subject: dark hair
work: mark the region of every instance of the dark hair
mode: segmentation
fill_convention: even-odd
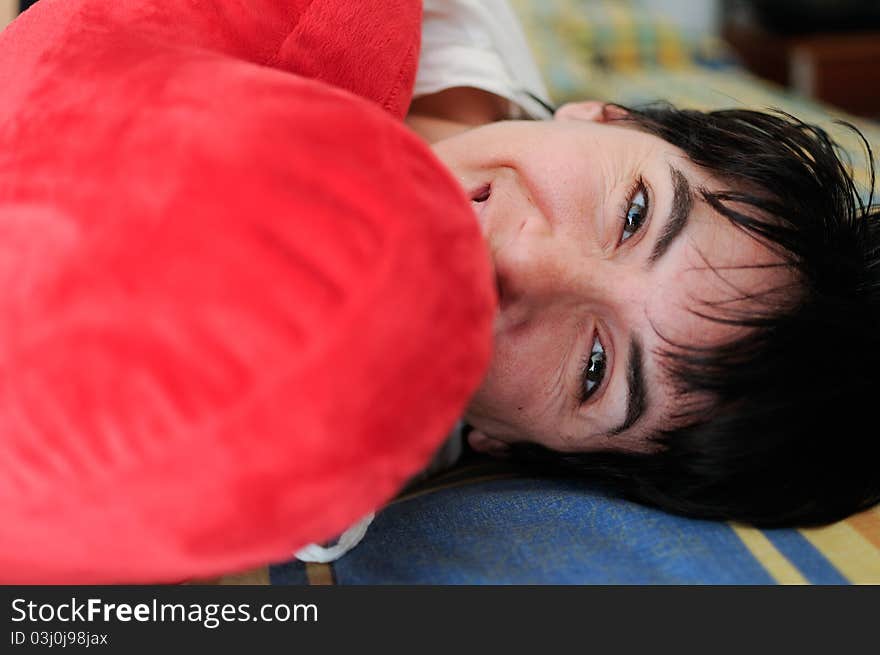
[[[709,320],[748,328],[728,343],[707,349],[668,342],[662,360],[682,401],[699,397],[712,399],[708,406],[685,402],[672,427],[652,436],[656,453],[555,453],[534,444],[515,444],[512,451],[518,459],[586,473],[632,499],[688,516],[742,521],[761,526],[824,524],[880,502],[880,208],[873,206],[874,168],[870,146],[854,126],[866,149],[870,172],[870,191],[863,199],[834,142],[824,130],[780,111],[769,113],[737,109],[707,112],[680,110],[664,104],[629,110],[625,121],[682,149],[694,163],[713,172],[727,189],[699,192],[705,202],[734,225],[777,252],[797,280],[782,304],[752,295],[749,313],[728,311],[722,303],[693,310]]]

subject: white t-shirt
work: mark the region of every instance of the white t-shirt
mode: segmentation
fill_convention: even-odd
[[[511,104],[510,118],[550,118],[551,114],[534,96],[549,104],[548,94],[517,17],[506,0],[424,0],[422,44],[414,91],[414,98],[451,88],[464,86],[479,88],[509,100]]]
[[[424,0],[422,44],[414,91],[414,98],[456,87],[475,87],[511,101],[509,118],[550,118],[552,113],[532,96],[537,97],[549,104],[548,94],[519,23],[507,0]],[[324,563],[336,561],[361,541],[374,517],[371,513],[344,532],[333,545],[309,544],[295,554],[300,561]],[[462,453],[462,425],[459,424],[435,456],[428,468],[413,480],[419,479],[452,466]]]

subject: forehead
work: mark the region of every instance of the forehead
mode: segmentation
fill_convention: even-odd
[[[795,274],[776,252],[707,204],[702,194],[736,189],[736,183],[721,179],[715,173],[695,165],[682,150],[654,135],[644,132],[628,123],[604,126],[621,147],[611,149],[625,172],[632,168],[650,173],[656,186],[654,213],[646,238],[649,244],[654,243],[668,216],[674,190],[670,166],[678,169],[687,178],[692,192],[693,204],[687,227],[662,260],[648,274],[641,297],[625,309],[627,329],[638,335],[644,347],[644,366],[652,406],[642,425],[630,435],[620,435],[620,443],[641,450],[644,446],[643,437],[671,420],[682,408],[673,383],[664,367],[664,353],[677,351],[676,344],[693,348],[714,348],[743,336],[749,328],[712,319],[750,318],[768,311],[776,311],[790,303],[796,292]],[[754,216],[756,209],[737,205],[735,210]]]
[[[784,266],[781,257],[747,231],[716,211],[705,202],[702,192],[714,193],[726,187],[709,173],[691,164],[682,156],[671,162],[688,178],[693,194],[693,206],[687,228],[665,258],[658,263],[652,279],[653,291],[645,297],[645,312],[666,337],[702,347],[730,339],[735,329],[700,317],[698,313],[716,316],[740,313],[751,314],[765,306],[785,300],[784,296],[792,281],[792,273]],[[654,238],[665,217],[661,215],[650,236]],[[739,212],[755,213],[744,207],[736,207]]]
[[[750,328],[709,319],[711,317],[735,321],[781,307],[791,299],[793,274],[775,253],[707,205],[697,192],[690,222],[682,237],[659,266],[651,285],[653,291],[645,296],[640,330],[646,349],[645,366],[654,405],[646,425],[653,427],[670,423],[670,417],[681,411],[681,399],[675,395],[675,386],[664,366],[664,353],[679,350],[675,346],[710,349],[743,336]],[[690,166],[689,178],[696,186],[708,176]]]

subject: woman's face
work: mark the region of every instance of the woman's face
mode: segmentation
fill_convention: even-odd
[[[694,315],[693,310],[713,312],[700,302],[723,302],[726,309],[738,308],[731,298],[778,287],[784,272],[753,266],[778,263],[776,256],[703,203],[697,190],[719,188],[711,174],[691,164],[682,151],[656,137],[613,120],[601,103],[565,105],[551,122],[501,122],[474,129],[435,144],[433,148],[470,195],[493,259],[500,294],[493,362],[465,417],[473,427],[471,446],[486,452],[501,452],[513,441],[533,441],[558,451],[646,450],[648,436],[668,424],[678,402],[658,354],[669,341],[705,346],[731,338],[733,329]]]

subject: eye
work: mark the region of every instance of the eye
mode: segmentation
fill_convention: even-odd
[[[581,403],[586,402],[601,385],[605,375],[606,365],[606,355],[605,350],[597,335],[592,345],[591,350],[584,358],[582,369],[581,369],[579,398]]]
[[[648,215],[649,200],[647,189],[643,181],[639,179],[627,197],[627,202],[624,213],[622,211],[623,229],[620,242],[624,242],[634,235],[643,226],[647,219]]]

